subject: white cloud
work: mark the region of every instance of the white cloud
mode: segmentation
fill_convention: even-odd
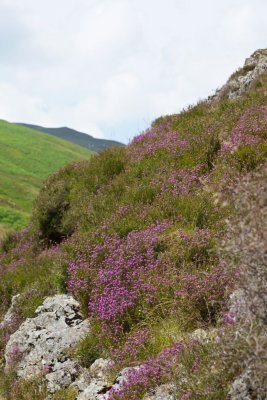
[[[202,0],[167,0],[163,1],[147,0],[57,0],[0,0],[0,118],[52,126],[66,125],[100,137],[106,137],[126,141],[150,124],[151,119],[163,114],[178,111],[188,104],[208,95],[225,81],[230,74],[257,48],[266,47],[267,26],[265,20],[267,5],[266,0]]]

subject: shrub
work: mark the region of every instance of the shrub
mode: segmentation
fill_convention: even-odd
[[[22,379],[20,380],[16,378],[16,373],[11,371],[7,374],[0,373],[0,394],[2,394],[6,400],[15,400],[19,399],[24,400],[31,400],[35,399],[42,400],[46,400],[48,395],[45,380],[43,375],[38,376],[33,379]]]
[[[267,284],[266,234],[267,228],[266,223],[267,219],[266,190],[267,169],[266,164],[243,179],[234,191],[235,211],[229,230],[228,240],[225,242],[224,249],[229,265],[233,268],[240,268],[240,281],[239,286],[243,295],[244,307],[236,310],[237,314],[234,319],[233,333],[226,336],[223,350],[226,359],[235,369],[235,374],[246,375],[243,384],[247,393],[254,398],[264,398],[267,390],[266,373],[266,347],[267,303],[266,288]]]
[[[76,389],[70,388],[64,388],[59,390],[53,395],[52,400],[74,400],[77,398],[78,392]]]
[[[34,213],[33,220],[35,225],[35,229],[40,241],[46,245],[55,243],[59,243],[74,231],[74,226],[67,226],[64,222],[65,216],[70,206],[69,198],[70,184],[70,176],[71,172],[69,167],[67,167],[58,173],[53,175],[47,183],[41,190]]]
[[[99,341],[97,333],[93,330],[80,342],[74,353],[75,357],[79,360],[80,365],[85,368],[89,368],[93,363],[95,360],[101,357],[101,345]]]

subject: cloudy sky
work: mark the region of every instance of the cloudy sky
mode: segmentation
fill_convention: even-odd
[[[100,137],[110,138],[126,142],[140,131],[148,127],[151,121],[158,116],[179,111],[186,106],[206,97],[223,84],[231,73],[243,64],[245,58],[255,50],[267,46],[267,0],[261,0],[0,0],[0,118],[15,122],[26,122],[50,127],[67,126]]]

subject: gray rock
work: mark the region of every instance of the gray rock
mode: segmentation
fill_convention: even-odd
[[[106,379],[108,375],[108,372],[111,361],[110,359],[105,359],[101,358],[96,360],[95,361],[90,367],[90,375],[95,378],[100,379]]]
[[[137,367],[132,367],[124,368],[118,375],[115,381],[111,387],[110,386],[109,390],[114,389],[119,390],[123,384],[123,383],[127,381],[128,375],[130,371],[138,370],[142,367],[140,366],[135,366]],[[108,396],[108,391],[105,398],[104,396],[103,399],[106,399]],[[101,399],[98,400],[102,400],[102,397]]]
[[[102,386],[101,382],[100,382],[93,380],[92,380],[91,384],[81,393],[78,395],[77,400],[105,400],[106,398],[105,394],[101,394],[102,391],[105,391],[106,387],[107,386]]]
[[[133,370],[138,370],[140,366],[125,368],[120,372],[114,382],[110,382],[109,371],[110,360],[98,359],[92,364],[90,368],[82,373],[76,381],[70,385],[80,390],[76,400],[106,400],[108,397],[109,391],[113,389],[119,389],[126,380],[129,372]],[[145,395],[144,400],[174,400],[173,392],[174,390],[174,385],[168,384],[159,386],[149,393]]]
[[[4,317],[4,318],[0,324],[0,329],[2,329],[9,324],[13,322],[12,321],[14,316],[15,309],[18,299],[20,295],[21,294],[16,294],[18,295],[13,296],[11,302],[11,304],[7,312]]]
[[[255,376],[254,372],[253,367],[247,367],[243,373],[238,377],[235,380],[232,384],[229,393],[228,392],[229,399],[234,400],[267,400],[266,382],[265,378],[267,377],[264,369],[263,376],[258,377],[257,374]]]
[[[173,393],[175,388],[174,385],[170,384],[163,384],[154,389],[150,394],[146,394],[143,398],[143,400],[174,400],[174,396]]]
[[[76,400],[104,400],[106,396],[105,397],[105,392],[110,388],[108,372],[108,368],[111,360],[101,358],[95,361],[91,366],[88,371],[84,371],[75,382],[73,382],[71,386],[76,387],[80,392]]]
[[[138,370],[142,367],[140,366],[135,366],[137,367],[132,367],[124,368],[118,375],[113,386],[117,387],[121,386],[121,385],[123,382],[127,381],[127,376],[131,371]]]
[[[76,400],[105,400],[108,398],[108,394],[111,389],[119,389],[124,381],[127,380],[127,375],[129,371],[135,369],[141,368],[139,367],[124,368],[118,375],[114,382],[110,382],[109,372],[110,360],[108,359],[98,359],[92,364],[90,368],[82,373],[77,380],[72,383],[71,386],[76,388],[80,391]],[[168,400],[173,400],[171,399],[165,399]]]
[[[234,322],[240,318],[245,318],[246,315],[248,310],[247,307],[244,290],[240,289],[237,289],[230,295],[229,300],[229,312],[232,316],[232,318]]]
[[[240,96],[251,87],[252,83],[263,73],[267,73],[267,49],[262,49],[255,52],[247,59],[245,61],[244,67],[242,68],[230,77],[226,84],[216,91],[215,95],[210,97],[209,100],[214,100],[219,99],[223,97],[230,99],[236,98]]]
[[[190,334],[190,338],[193,340],[203,344],[213,341],[217,341],[218,339],[218,334],[217,329],[213,328],[214,329],[205,330],[200,328],[198,329],[197,329]]]
[[[229,392],[230,399],[233,400],[252,400],[252,398],[250,394],[251,390],[249,383],[249,379],[248,378],[249,373],[248,371],[236,379],[233,383]]]
[[[48,382],[47,387],[50,393],[53,393],[58,390],[62,387],[66,387],[70,385],[76,377],[77,375],[77,364],[76,362],[69,359],[68,359],[62,363],[57,361],[53,367],[53,372],[46,374],[46,378]]]
[[[201,329],[197,329],[191,333],[190,337],[192,338],[190,339],[197,341],[201,343],[205,343],[207,341],[208,337],[208,332],[206,330],[199,328]]]
[[[85,336],[89,329],[89,320],[83,320],[79,310],[79,304],[71,295],[55,295],[57,296],[47,298],[41,306],[36,309],[36,317],[27,319],[14,334],[10,337],[5,350],[6,370],[14,365],[14,356],[15,356],[17,375],[23,378],[28,378],[45,371],[48,382],[48,388],[52,394],[61,387],[69,385],[75,378],[78,374],[79,368],[76,362],[72,361],[66,356],[66,352],[69,348],[73,347]]]

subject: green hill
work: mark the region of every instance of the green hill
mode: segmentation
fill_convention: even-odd
[[[98,139],[91,136],[85,133],[77,131],[73,129],[67,127],[51,128],[42,127],[42,126],[20,123],[20,125],[55,136],[79,145],[88,149],[95,152],[98,152],[110,147],[125,146],[121,143],[113,140],[102,139]]]
[[[43,181],[52,173],[68,163],[90,158],[92,152],[88,151],[81,147],[43,133],[37,132],[30,129],[3,121],[0,121],[0,233],[9,228],[18,228],[25,225],[31,211],[33,202],[37,195]]]

